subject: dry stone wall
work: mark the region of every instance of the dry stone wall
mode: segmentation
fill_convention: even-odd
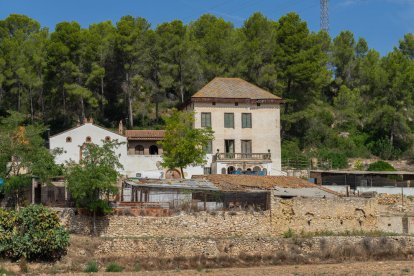
[[[382,209],[375,199],[349,198],[330,198],[322,199],[306,198],[290,200],[284,200],[275,198],[272,202],[272,230],[277,233],[282,233],[288,230],[289,228],[297,232],[314,232],[323,231],[342,232],[355,230],[372,231],[378,229],[378,217]]]
[[[412,255],[414,251],[414,237],[396,237],[318,237],[306,239],[294,239],[274,238],[270,237],[264,238],[247,238],[241,237],[217,239],[187,238],[116,238],[103,240],[95,253],[96,256],[104,256],[132,258],[156,258],[199,257],[201,256],[209,258],[227,257],[254,256],[277,256],[281,259],[294,258],[305,257],[313,262],[324,261],[329,258],[333,258],[338,259],[346,257],[366,258],[368,255],[377,256],[383,258],[387,256],[393,257]]]
[[[279,236],[290,229],[298,233],[302,231],[308,232],[325,231],[342,232],[356,230],[370,231],[375,230],[380,230],[379,218],[381,207],[375,199],[353,199],[349,198],[321,199],[308,199],[304,198],[288,199],[273,198],[270,210],[259,212],[246,211],[230,212],[206,212],[182,213],[168,217],[128,216],[111,215],[99,218],[97,222],[97,230],[101,237],[163,237],[186,238],[190,237],[207,238],[242,237],[272,237]],[[91,218],[87,216],[76,215],[73,209],[65,209],[60,211],[62,222],[73,234],[91,234]],[[400,229],[401,227],[394,226],[391,228]],[[382,226],[386,223],[381,219]]]

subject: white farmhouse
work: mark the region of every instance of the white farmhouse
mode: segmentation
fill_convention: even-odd
[[[281,166],[280,109],[282,99],[256,86],[238,78],[215,78],[194,95],[184,110],[193,111],[195,115],[195,128],[209,127],[213,129],[215,138],[208,147],[207,162],[205,166],[189,167],[184,170],[185,177],[189,179],[192,175],[213,174],[247,174],[270,175],[282,175]],[[62,148],[65,153],[55,158],[56,162],[61,164],[71,160],[79,162],[82,153],[81,148],[83,144],[90,143],[101,144],[103,140],[116,139],[120,142],[125,142],[116,150],[124,167],[122,174],[129,177],[168,178],[177,178],[181,177],[179,170],[168,170],[161,167],[163,148],[157,143],[164,138],[165,132],[161,130],[128,130],[124,131],[120,128],[119,134],[95,125],[89,121],[82,125],[66,131],[50,138],[50,149]]]
[[[254,172],[263,175],[282,175],[281,168],[280,108],[282,99],[250,83],[239,78],[215,78],[191,97],[191,104],[186,108],[195,112],[195,128],[209,127],[213,128],[215,139],[211,143],[209,149],[211,156],[211,162],[210,167],[213,174],[247,173]]]
[[[127,157],[127,138],[124,136],[94,124],[92,120],[85,120],[83,124],[50,137],[50,149],[54,149],[59,148],[63,150],[63,153],[56,156],[55,161],[58,164],[64,164],[71,161],[78,163],[82,157],[82,147],[87,143],[93,143],[101,146],[105,140],[116,140],[122,144],[116,149],[116,154],[120,156],[120,162],[125,165]],[[122,175],[126,173],[125,169],[121,171]]]

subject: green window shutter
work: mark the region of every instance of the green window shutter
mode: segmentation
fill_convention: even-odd
[[[251,113],[243,113],[242,116],[242,128],[252,128],[252,126]]]
[[[227,128],[234,128],[234,114],[232,113],[225,113],[224,116],[224,127]]]
[[[201,127],[211,127],[211,113],[201,113]]]

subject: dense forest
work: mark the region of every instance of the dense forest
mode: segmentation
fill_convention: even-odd
[[[324,32],[311,32],[304,21],[295,13],[290,13],[275,21],[255,12],[239,29],[221,18],[207,14],[186,25],[177,20],[152,27],[148,21],[141,17],[124,16],[115,25],[109,21],[90,25],[84,29],[76,22],[64,22],[57,24],[53,33],[36,21],[24,15],[11,15],[0,22],[0,116],[4,116],[11,110],[27,114],[27,123],[42,123],[49,126],[52,134],[75,125],[85,117],[93,117],[98,123],[108,127],[116,127],[121,119],[130,128],[163,128],[162,115],[185,102],[201,87],[216,76],[240,77],[284,98],[286,102],[282,109],[283,156],[306,155],[352,157],[380,156],[383,160],[414,156],[413,143],[414,117],[414,34],[406,34],[396,45],[393,51],[383,56],[369,46],[364,38],[355,38],[351,31],[343,31],[334,39]]]

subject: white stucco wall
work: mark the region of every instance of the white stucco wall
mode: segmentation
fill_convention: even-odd
[[[126,137],[100,127],[90,123],[87,123],[77,127],[66,131],[51,137],[50,138],[50,149],[61,148],[64,152],[56,157],[55,160],[57,164],[64,164],[72,160],[77,163],[80,161],[80,147],[85,143],[88,136],[91,137],[91,142],[101,146],[108,135],[112,140],[117,140],[122,143],[116,150],[116,154],[120,155],[120,161],[124,168],[124,169],[120,171],[123,175],[128,168],[124,165],[128,163],[126,160],[128,159],[127,152],[127,139]],[[66,137],[71,137],[72,142],[66,142]]]
[[[281,149],[280,126],[280,104],[262,104],[258,107],[256,104],[238,103],[238,107],[233,103],[217,103],[214,105],[210,102],[203,103],[197,102],[191,105],[195,113],[195,128],[201,128],[201,112],[211,112],[211,118],[212,128],[214,132],[215,139],[213,142],[213,153],[217,153],[217,148],[221,154],[225,152],[225,144],[224,140],[235,140],[235,153],[241,153],[241,140],[252,140],[252,153],[266,153],[270,150],[272,161],[270,170],[268,170],[270,175],[281,175]],[[234,113],[234,128],[224,128],[224,113]],[[252,113],[252,128],[242,128],[242,113]],[[218,169],[216,173],[221,173]]]

